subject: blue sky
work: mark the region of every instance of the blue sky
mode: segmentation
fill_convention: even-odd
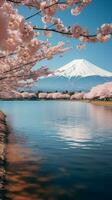
[[[78,40],[74,39],[69,39],[59,34],[55,33],[54,33],[52,38],[48,40],[54,45],[58,42],[61,41],[67,42],[72,48],[72,49],[64,54],[63,57],[57,56],[53,58],[54,59],[48,61],[46,60],[40,62],[36,64],[36,68],[38,68],[41,66],[47,65],[50,69],[55,69],[62,66],[67,63],[75,59],[86,59],[90,61],[98,66],[108,70],[112,72],[112,38],[109,42],[105,43],[87,44],[87,48],[86,49],[81,51],[76,49],[76,45],[80,42]],[[84,27],[89,29],[91,33],[95,33],[95,32],[98,26],[99,27],[104,23],[112,23],[112,0],[93,0],[91,4],[87,7],[83,11],[80,15],[76,17],[71,15],[70,10],[70,9],[65,10],[67,11],[62,12],[58,12],[57,11],[56,16],[60,17],[64,24],[68,26],[77,23]],[[35,11],[32,10],[30,11],[24,8],[19,8],[19,12],[25,16],[28,16]],[[32,20],[30,19],[32,23],[37,25],[42,26],[41,22],[40,21],[40,16],[35,16]],[[42,37],[42,32],[40,32],[41,36],[41,39],[46,39],[43,35]]]

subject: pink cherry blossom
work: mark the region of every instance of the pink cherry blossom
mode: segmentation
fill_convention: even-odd
[[[72,27],[72,33],[73,37],[78,38],[79,38],[82,32],[82,27],[81,29],[80,25],[76,25]]]
[[[104,24],[99,28],[101,29],[97,29],[99,30],[97,31],[103,35],[107,35],[111,33],[112,31],[112,24]]]
[[[95,34],[90,34],[89,31],[82,27],[78,24],[74,24],[67,27],[63,22],[58,16],[58,11],[63,12],[67,10],[71,10],[71,13],[76,16],[82,12],[86,6],[88,6],[91,0],[66,0],[65,2],[61,2],[57,0],[39,1],[41,0],[26,0],[14,1],[10,1],[0,0],[0,67],[0,93],[9,93],[9,96],[16,94],[17,95],[16,91],[18,87],[29,86],[29,87],[41,76],[50,74],[49,69],[44,67],[34,71],[33,66],[37,63],[42,60],[48,59],[52,59],[55,55],[64,53],[69,50],[69,47],[65,46],[64,42],[61,41],[53,46],[47,38],[53,36],[53,32],[59,33],[66,37],[77,39],[81,41],[77,46],[77,48],[81,49],[85,48],[85,43],[90,42],[106,42],[111,39],[112,31],[112,24],[110,23],[101,25],[97,30]],[[30,22],[30,18],[37,15],[33,14],[26,18],[20,14],[19,6],[24,6],[33,10],[36,10],[40,17],[40,22],[35,25],[32,19],[32,25]],[[52,98],[69,98],[68,94],[64,94],[56,93]],[[44,24],[50,23],[50,27],[49,24],[43,27],[39,27],[38,24]],[[41,38],[44,37],[42,42]]]
[[[98,35],[97,33],[97,37],[98,41],[103,42],[107,42],[111,37],[111,35],[110,34],[106,35],[102,35],[100,32]]]
[[[85,94],[84,97],[86,99],[92,99],[97,98],[101,99],[106,98],[112,98],[112,82],[107,82],[109,83],[105,83],[92,88],[90,92]]]
[[[9,21],[7,13],[1,10],[1,7],[0,10],[0,43],[8,37],[8,31],[7,28],[8,30],[8,25]]]
[[[39,99],[43,99],[47,98],[47,93],[39,93],[38,97]]]
[[[58,8],[63,11],[66,9],[67,9],[67,4],[60,4],[59,3]]]
[[[52,17],[48,15],[44,15],[42,18],[42,22],[44,23],[48,23],[52,22]]]
[[[76,94],[71,95],[70,99],[73,100],[79,100],[83,99],[84,93],[82,92],[78,93],[74,93]]]
[[[34,28],[30,25],[24,22],[26,21],[22,20],[20,23],[20,27],[18,28],[20,28],[21,38],[24,42],[30,42],[31,38],[32,40],[35,35],[33,29]]]
[[[5,0],[0,0],[0,7],[3,5]]]
[[[81,7],[77,7],[73,9],[71,9],[71,14],[76,16],[80,14],[82,9]]]

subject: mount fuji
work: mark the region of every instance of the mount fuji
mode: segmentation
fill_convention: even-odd
[[[106,70],[100,68],[88,61],[83,59],[76,59],[78,60],[74,60],[67,64],[62,67],[59,68],[53,72],[54,73],[47,76],[48,77],[43,77],[39,79],[37,83],[32,87],[33,91],[48,91],[52,92],[57,91],[87,91],[91,89],[92,87],[102,83],[112,81],[112,72],[110,72]]]
[[[111,77],[112,75],[112,73],[102,69],[93,64],[86,60],[82,59],[76,59],[78,60],[73,60],[73,61],[69,63],[55,71],[54,75],[55,74],[57,76],[63,76],[68,78],[77,77],[81,77],[96,76],[107,77]]]

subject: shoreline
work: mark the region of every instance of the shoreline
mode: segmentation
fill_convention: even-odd
[[[6,148],[7,144],[8,130],[8,128],[6,120],[6,116],[1,110],[0,113],[0,198],[1,200],[5,199],[5,190],[6,174],[6,160],[7,146]]]
[[[0,101],[67,101],[76,102],[80,101],[78,102],[90,103],[94,105],[101,106],[110,106],[111,108],[112,104],[112,100],[96,100],[98,99],[94,100],[90,100],[78,99],[71,99],[73,100],[69,99],[63,99],[65,98],[61,99],[55,99],[51,98],[47,99],[48,98],[44,98],[38,99],[40,98],[32,99],[26,99],[28,98],[23,99],[19,99],[15,98],[16,99],[12,98],[14,99],[0,99]],[[1,110],[0,112],[1,114]]]
[[[93,100],[91,101],[90,102],[90,103],[98,106],[108,106],[112,107],[112,101],[105,101],[97,100]]]

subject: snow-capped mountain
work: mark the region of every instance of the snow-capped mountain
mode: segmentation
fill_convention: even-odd
[[[96,76],[107,77],[111,77],[112,75],[112,73],[102,69],[93,64],[86,60],[82,59],[76,59],[78,60],[74,60],[62,67],[55,71],[55,76],[62,76],[70,78],[73,77],[81,77]]]
[[[73,60],[73,61],[58,69],[54,71],[55,72],[47,77],[40,78],[37,83],[33,86],[32,90],[35,91],[40,91],[38,90],[45,91],[79,91],[79,90],[83,91],[87,91],[91,89],[92,87],[102,83],[112,81],[112,72],[110,72],[100,68],[86,60],[82,59],[77,59],[79,60]]]

